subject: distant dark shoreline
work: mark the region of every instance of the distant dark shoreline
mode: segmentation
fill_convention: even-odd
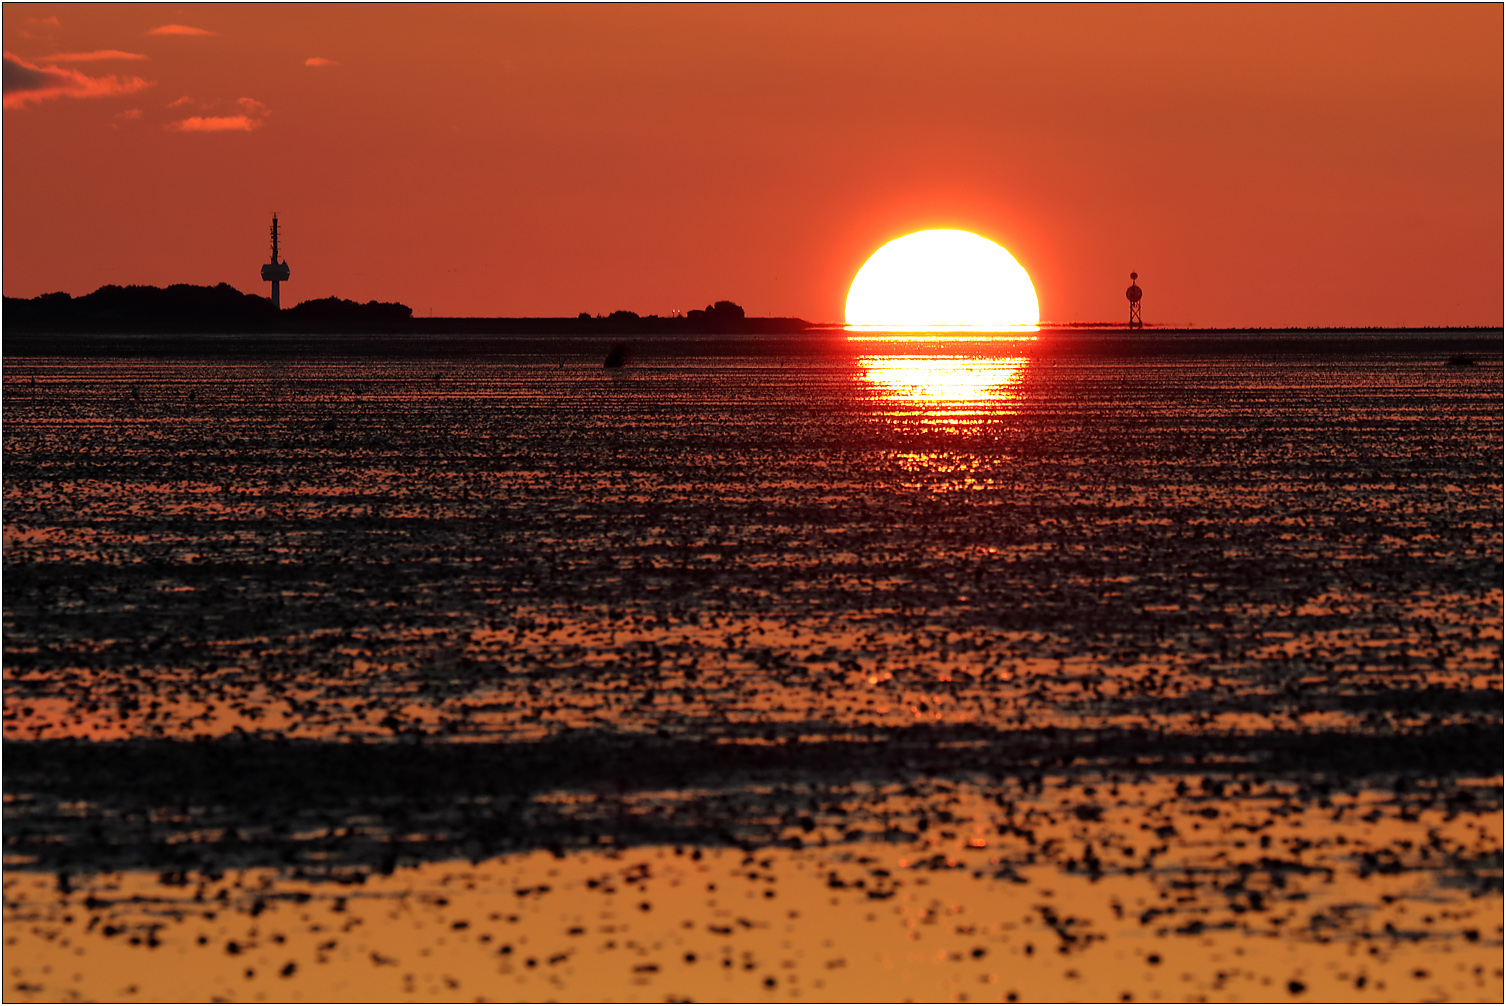
[[[241,292],[227,284],[209,287],[180,284],[166,287],[108,285],[80,298],[57,292],[32,298],[4,298],[4,327],[7,335],[42,336],[77,335],[107,336],[130,335],[353,335],[570,335],[708,334],[759,335],[800,333],[815,327],[799,318],[748,318],[741,306],[724,299],[685,314],[664,317],[619,310],[603,316],[583,312],[574,317],[495,318],[413,317],[411,308],[401,303],[370,301],[362,303],[331,297],[302,302],[280,311],[266,298]]]
[[[858,352],[959,351],[981,348],[977,333],[850,333],[841,325],[812,323],[798,318],[753,318],[729,300],[673,317],[641,316],[629,311],[555,318],[415,318],[403,304],[322,298],[277,312],[268,299],[221,286],[105,287],[81,298],[60,294],[4,299],[3,356],[240,358],[313,356],[376,357],[515,356],[526,355],[603,356],[614,346],[627,345],[636,360],[692,355],[804,356],[844,347]],[[1153,356],[1215,353],[1347,355],[1379,352],[1493,356],[1502,353],[1501,327],[1419,328],[1306,328],[1254,329],[1149,327],[1135,332],[1107,323],[1077,323],[1043,327],[1017,344],[1020,356]]]

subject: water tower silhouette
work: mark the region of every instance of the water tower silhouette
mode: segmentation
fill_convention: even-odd
[[[1132,282],[1126,291],[1126,295],[1129,302],[1129,319],[1128,326],[1130,330],[1143,329],[1143,324],[1141,313],[1141,307],[1142,289],[1135,283],[1138,274],[1132,271],[1130,275]]]
[[[272,282],[272,302],[275,310],[280,310],[280,283],[290,280],[290,267],[284,262],[279,261],[279,240],[277,215],[274,211],[271,226],[271,261],[261,267],[261,279]]]

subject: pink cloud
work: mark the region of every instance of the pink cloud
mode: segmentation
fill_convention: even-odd
[[[260,127],[270,112],[265,104],[253,98],[241,98],[236,102],[242,110],[242,114],[227,116],[194,116],[168,124],[166,128],[177,131],[196,132],[252,131]]]
[[[143,113],[141,109],[137,108],[133,108],[117,113],[116,118],[121,119],[137,119],[142,117]]]
[[[191,132],[252,131],[260,126],[262,122],[245,115],[210,117],[195,116],[169,124],[168,129]]]
[[[149,58],[145,55],[116,50],[100,50],[86,53],[64,53],[49,55],[40,59],[44,62],[80,62],[118,59],[123,60],[145,60]]]
[[[309,67],[321,67],[336,66],[340,64],[336,61],[322,57],[316,56],[305,60],[304,66]]]
[[[152,35],[214,36],[219,33],[195,27],[177,24],[168,24],[149,29],[145,34]]]
[[[21,108],[30,102],[38,102],[60,97],[103,97],[137,92],[152,85],[139,77],[122,78],[115,76],[90,77],[77,71],[50,66],[42,67],[28,63],[6,51],[3,56],[3,107],[9,109]]]
[[[192,103],[192,99],[188,96],[185,95],[167,104],[167,108],[178,108]]]

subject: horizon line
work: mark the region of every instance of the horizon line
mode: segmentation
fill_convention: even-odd
[[[1050,330],[1093,329],[1117,331],[1171,332],[1184,331],[1343,331],[1506,330],[1506,322],[1456,324],[1444,323],[1345,323],[1341,324],[1277,323],[1250,325],[1186,322],[1146,322],[1138,329],[1131,329],[1126,321],[1040,321],[1033,325],[991,328],[940,325],[929,327],[875,326],[856,326],[834,321],[813,322],[795,315],[745,315],[747,321],[798,321],[806,325],[806,331],[836,331],[850,333],[944,335],[1015,335]],[[415,312],[410,316],[413,322],[450,321],[486,322],[567,321],[583,320],[580,313],[561,315],[441,315],[432,313],[420,315]],[[107,283],[86,294],[66,294],[70,299],[86,297],[106,287],[125,289],[136,287],[164,290],[172,286],[205,286],[191,283],[170,283],[163,287],[146,284]],[[687,312],[664,315],[648,314],[638,315],[638,321],[689,321]],[[30,301],[67,291],[48,291],[30,297],[0,293],[4,300]],[[327,299],[347,300],[335,293],[323,297],[309,298],[280,310],[289,311],[305,303]],[[213,286],[228,286],[245,296],[271,300],[260,293],[248,293],[233,284],[223,281]],[[610,315],[593,315],[589,319],[606,321]]]

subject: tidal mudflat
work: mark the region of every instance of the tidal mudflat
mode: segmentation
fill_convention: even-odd
[[[11,999],[1402,999],[1501,999],[1502,359],[1498,335],[1376,337],[1363,352],[1297,336],[1147,345],[1076,335],[990,344],[766,340],[638,345],[628,368],[604,371],[601,346],[431,356],[8,357],[4,374],[5,995]]]

